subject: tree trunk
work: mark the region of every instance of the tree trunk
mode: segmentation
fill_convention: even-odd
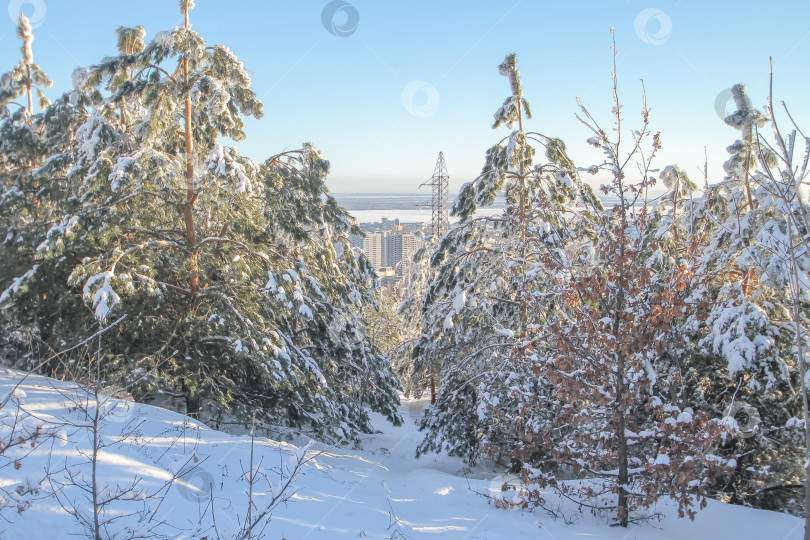
[[[198,397],[192,398],[187,394],[185,399],[186,403],[186,415],[193,419],[200,420],[201,403],[201,399]]]
[[[795,328],[795,346],[800,378],[800,382],[803,411],[805,443],[805,463],[804,500],[805,522],[804,540],[810,540],[810,406],[806,381],[807,368],[804,358],[803,330],[801,320],[800,302],[798,293],[801,289],[801,282],[799,274],[794,235],[794,224],[792,216],[788,216],[788,231],[790,246],[791,278],[795,292],[792,296],[792,312]]]
[[[617,492],[618,497],[617,506],[617,521],[620,526],[627,527],[629,515],[627,492],[626,487],[629,481],[628,464],[628,448],[625,430],[626,426],[626,420],[623,405],[627,391],[625,385],[626,360],[623,352],[617,352],[617,358],[616,375],[617,379],[615,412],[616,418],[617,457],[618,465]],[[622,268],[620,272],[620,281],[617,299],[617,314],[614,322],[613,335],[618,337],[620,332],[619,315],[624,309],[624,273]],[[623,261],[624,251],[624,243],[620,248],[620,255]]]
[[[625,430],[625,412],[623,408],[627,390],[625,384],[626,358],[624,351],[618,350],[617,355],[616,375],[617,379],[616,398],[616,417],[617,454],[618,466],[617,491],[618,498],[617,505],[617,514],[618,524],[623,527],[627,527],[629,515],[628,507],[627,488],[629,479],[628,470],[628,448]],[[619,272],[618,287],[613,325],[613,336],[618,341],[621,330],[621,315],[624,311],[625,294],[626,284],[625,259],[627,239],[627,208],[624,198],[624,192],[621,177],[618,181],[621,209],[621,230],[619,234],[620,243],[619,248]],[[618,144],[616,153],[618,156]]]
[[[523,147],[521,147],[520,160],[518,171],[520,178],[519,218],[521,222],[521,273],[522,271],[520,297],[521,323],[520,328],[521,336],[526,337],[528,334],[527,328],[528,324],[528,303],[526,299],[526,293],[527,271],[526,265],[527,251],[527,233],[526,208],[527,204],[526,197],[526,186],[523,162]],[[523,134],[522,109],[521,99],[517,99],[517,112],[519,128],[520,133]]]
[[[32,84],[30,64],[26,64],[26,69],[27,73],[26,84],[28,107],[27,106],[29,116],[33,114],[32,91]]]
[[[194,419],[199,420],[202,403],[202,399],[198,395],[192,398],[191,393],[186,384],[183,380],[182,387],[184,392],[184,396],[186,408],[186,415]]]
[[[622,358],[619,362],[619,390],[617,394],[618,410],[616,411],[617,417],[616,431],[617,431],[618,487],[617,517],[619,526],[627,527],[629,513],[626,487],[629,481],[628,466],[628,451],[627,442],[625,434],[625,416],[624,412],[621,408],[621,404],[624,396],[624,381],[623,383],[624,362]]]
[[[30,64],[26,64],[26,71],[27,75],[26,80],[26,86],[28,106],[27,104],[28,117],[27,121],[30,126],[32,123],[31,115],[33,114],[32,89],[32,84]],[[39,185],[38,180],[34,180],[33,209],[34,220],[38,220],[38,214],[40,202],[38,194],[39,192]],[[30,161],[27,162],[29,170],[33,169],[36,165]]]
[[[198,250],[196,244],[196,236],[193,218],[193,206],[196,199],[194,184],[193,146],[191,112],[191,100],[188,87],[186,93],[184,117],[184,129],[186,168],[185,172],[186,188],[186,200],[183,206],[183,213],[186,231],[186,237],[188,248],[188,256],[190,267],[190,278],[189,287],[191,296],[196,297],[199,292]],[[184,70],[184,80],[187,88],[189,81],[189,65],[188,58],[184,57],[182,61]],[[185,25],[189,26],[187,9],[185,15]]]

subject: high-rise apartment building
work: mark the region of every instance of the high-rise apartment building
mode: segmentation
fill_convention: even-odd
[[[422,244],[423,238],[421,231],[421,224],[411,227],[412,224],[401,225],[398,220],[391,221],[384,218],[380,224],[361,224],[366,237],[350,235],[350,242],[352,246],[362,249],[371,262],[378,268],[391,268],[394,273],[390,279],[394,280],[410,276],[413,256]]]

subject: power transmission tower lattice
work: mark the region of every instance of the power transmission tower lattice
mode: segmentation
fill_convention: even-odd
[[[448,194],[449,182],[449,178],[443,152],[440,152],[438,158],[433,175],[430,180],[419,186],[432,186],[432,197],[430,205],[432,212],[431,222],[429,228],[429,235],[440,236],[446,232],[449,228]]]

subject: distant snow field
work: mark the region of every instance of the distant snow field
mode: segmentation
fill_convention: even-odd
[[[376,223],[380,222],[382,216],[390,220],[399,219],[401,223],[427,223],[431,221],[431,211],[428,207],[427,209],[380,209],[358,210],[348,210],[349,214],[356,219],[358,223]],[[482,208],[475,214],[478,216],[493,216],[498,215],[503,212],[503,209],[493,208]],[[458,221],[457,217],[450,216],[450,221],[454,223]]]
[[[307,450],[305,438],[288,443],[256,437],[251,468],[251,436],[230,436],[170,411],[100,396],[98,409],[92,393],[76,385],[30,375],[15,389],[23,374],[5,369],[0,376],[0,443],[0,486],[4,499],[0,538],[28,540],[91,536],[95,523],[92,500],[95,490],[101,538],[236,538],[245,533],[245,523],[256,523],[251,538],[319,539],[348,538],[407,539],[427,538],[470,539],[542,538],[552,540],[607,539],[644,540],[801,539],[804,521],[789,515],[712,502],[693,521],[677,519],[674,506],[664,504],[655,509],[664,516],[658,520],[622,528],[609,526],[611,516],[596,516],[559,501],[559,505],[571,524],[542,512],[498,510],[483,493],[499,496],[504,477],[490,464],[471,469],[454,457],[430,455],[415,459],[415,449],[421,437],[416,426],[424,401],[402,400],[403,427],[394,427],[376,415],[377,434],[362,437],[362,449],[315,444]],[[287,490],[283,490],[298,461],[304,462]],[[97,442],[95,483],[92,472],[94,437]],[[272,507],[273,496],[288,500]],[[253,475],[251,516],[247,516]],[[261,514],[272,508],[270,519]]]

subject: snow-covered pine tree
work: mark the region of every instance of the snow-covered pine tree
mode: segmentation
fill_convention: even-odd
[[[51,81],[34,61],[32,43],[34,39],[29,20],[21,14],[17,24],[17,36],[22,43],[20,60],[11,71],[0,76],[0,261],[0,291],[25,289],[25,284],[19,278],[27,273],[31,275],[37,271],[37,254],[44,236],[49,229],[68,225],[58,216],[54,216],[54,201],[65,196],[65,185],[60,179],[44,182],[41,178],[42,166],[45,156],[66,143],[61,129],[68,121],[63,107],[51,107],[42,90],[51,86]],[[35,330],[36,312],[43,298],[34,296],[29,298],[30,309],[20,313],[5,309],[0,314],[0,326],[3,330],[2,344],[12,356],[25,355],[31,344],[31,332]],[[36,100],[47,113],[37,113],[34,104]]]
[[[50,81],[34,62],[32,44],[34,38],[28,18],[21,14],[17,24],[17,36],[22,42],[22,57],[14,68],[0,77],[0,144],[3,150],[0,154],[0,172],[2,176],[2,196],[0,200],[0,231],[3,235],[2,251],[13,251],[30,250],[29,246],[18,246],[27,242],[16,231],[26,231],[36,219],[38,212],[38,194],[29,172],[36,166],[42,157],[38,132],[32,125],[34,91],[43,92],[36,86],[37,81],[44,86],[50,86]],[[5,256],[0,283],[6,283],[18,268],[12,267],[16,257]],[[40,105],[46,109],[48,103],[43,93]]]
[[[689,301],[693,253],[655,244],[648,211],[636,207],[647,190],[651,160],[660,144],[658,135],[648,131],[649,112],[644,105],[644,129],[633,134],[628,154],[621,154],[621,138],[612,142],[583,107],[583,121],[593,132],[589,143],[605,151],[606,163],[587,169],[591,172],[606,169],[614,182],[603,188],[621,201],[608,215],[600,214],[601,207],[580,184],[570,160],[557,161],[558,173],[526,184],[537,191],[524,198],[507,189],[507,202],[528,201],[526,228],[518,218],[506,238],[517,238],[511,253],[497,265],[507,286],[499,294],[497,281],[489,290],[503,303],[483,316],[502,315],[505,298],[514,326],[488,329],[512,342],[479,341],[476,361],[453,365],[462,376],[451,390],[465,389],[468,403],[446,407],[460,426],[465,418],[456,411],[476,406],[473,426],[485,452],[523,470],[526,481],[555,487],[593,507],[615,507],[619,524],[627,525],[632,510],[649,507],[664,493],[679,500],[682,513],[691,515],[695,496],[702,498],[715,475],[730,463],[710,451],[722,435],[722,425],[689,408],[687,398],[680,389],[676,363],[690,349],[679,328],[693,308]],[[441,442],[451,451],[459,451],[446,443],[465,435],[442,425],[442,396],[425,423],[441,435],[429,434],[422,448],[436,449]],[[477,257],[478,245],[449,259],[445,276],[464,275],[465,258]],[[628,186],[624,170],[631,158],[641,153],[643,183]],[[584,483],[557,482],[556,471],[585,475]],[[530,489],[525,505],[544,505],[542,489]],[[452,331],[464,337],[487,336],[480,326]],[[615,90],[616,132],[621,133],[621,107]],[[475,201],[475,190],[466,189],[459,200]],[[640,151],[642,143],[650,143],[650,153]],[[459,401],[457,390],[446,401]],[[523,214],[512,207],[506,216]],[[681,192],[680,181],[673,184],[673,191]],[[499,359],[498,350],[511,349]],[[458,322],[476,321],[469,315]],[[571,191],[554,191],[566,185]]]
[[[709,308],[707,316],[684,327],[697,345],[684,371],[684,382],[695,408],[734,419],[736,437],[721,447],[721,455],[737,461],[737,467],[714,486],[715,495],[735,503],[782,510],[801,511],[798,493],[802,476],[804,439],[796,419],[802,415],[799,393],[800,377],[794,350],[795,326],[791,280],[788,231],[791,218],[777,194],[777,183],[762,172],[779,168],[773,149],[757,133],[769,120],[764,114],[753,108],[742,84],[731,88],[738,108],[725,122],[741,132],[741,138],[727,148],[731,156],[725,164],[726,179],[710,186],[706,192],[680,203],[678,210],[669,213],[682,235],[694,230],[702,251],[695,269],[695,279],[700,281],[699,297]],[[797,198],[790,203],[796,216],[807,210],[806,201]],[[807,266],[806,253],[800,253],[798,261]]]
[[[628,526],[635,510],[649,508],[664,494],[678,501],[680,514],[693,516],[695,501],[704,506],[707,489],[718,474],[734,464],[713,453],[723,434],[722,423],[692,408],[682,388],[677,365],[691,348],[681,328],[693,310],[691,278],[695,263],[692,250],[656,241],[645,197],[651,181],[652,161],[660,145],[660,135],[649,130],[649,110],[644,99],[641,129],[633,131],[625,151],[614,54],[613,87],[614,139],[608,134],[580,103],[582,116],[577,116],[592,134],[587,142],[603,151],[604,162],[587,170],[608,172],[613,180],[601,189],[619,202],[609,212],[607,223],[593,223],[598,236],[591,256],[575,265],[561,265],[556,257],[548,257],[548,271],[565,276],[558,289],[565,314],[542,327],[548,343],[542,375],[554,384],[554,431],[548,434],[556,464],[585,478],[582,483],[561,483],[541,467],[525,467],[527,480],[556,486],[565,493],[596,508],[615,507],[617,525]],[[678,176],[671,184],[673,202],[678,200],[689,180]],[[626,168],[637,159],[641,182],[629,183]],[[541,492],[531,494],[542,502]]]
[[[20,14],[15,33],[22,43],[21,49],[22,57],[14,68],[0,77],[0,117],[3,121],[2,128],[2,152],[3,194],[1,203],[5,206],[1,218],[5,224],[21,211],[26,217],[20,222],[29,225],[38,220],[40,212],[40,186],[32,172],[40,163],[43,154],[41,125],[34,126],[34,101],[36,97],[40,109],[45,110],[51,103],[42,90],[51,86],[52,82],[34,61],[32,45],[34,38],[31,26],[24,14]]]
[[[569,221],[577,204],[587,207],[593,217],[602,206],[587,186],[582,184],[561,140],[523,129],[523,120],[531,116],[516,65],[516,55],[508,55],[498,69],[510,82],[511,94],[496,113],[494,127],[518,127],[487,151],[483,170],[476,180],[464,186],[452,210],[462,222],[442,238],[431,258],[432,276],[423,300],[421,336],[414,350],[416,374],[441,374],[436,404],[427,410],[421,426],[428,431],[417,452],[444,451],[474,460],[484,451],[497,457],[534,453],[534,443],[517,440],[510,431],[521,414],[531,410],[546,423],[550,412],[538,403],[549,390],[547,382],[534,373],[542,340],[537,331],[546,316],[557,308],[551,300],[545,309],[529,313],[529,306],[538,304],[534,300],[545,297],[553,277],[545,271],[542,255],[583,237]],[[503,214],[491,217],[475,217],[477,207],[490,204],[503,192],[507,203]],[[534,164],[535,149],[530,142],[544,146],[547,163]]]
[[[805,521],[804,539],[810,539],[810,392],[808,378],[807,352],[810,348],[808,337],[808,310],[810,303],[810,204],[807,197],[807,184],[810,179],[810,138],[803,135],[798,137],[802,132],[783,102],[783,107],[793,128],[784,136],[773,107],[773,67],[771,62],[771,85],[766,109],[773,131],[773,143],[757,130],[756,141],[760,150],[757,157],[760,167],[754,175],[754,180],[759,187],[757,191],[761,206],[770,207],[777,219],[765,225],[766,232],[759,237],[763,252],[758,266],[764,267],[767,278],[759,281],[785,292],[785,305],[790,315],[793,347],[791,351],[794,371],[798,373],[798,394],[801,400],[801,409],[796,417],[791,418],[785,425],[792,433],[794,440],[803,438],[804,496],[803,510]],[[797,140],[805,143],[797,153]]]
[[[679,231],[679,218],[678,211],[692,201],[697,185],[692,182],[686,172],[676,165],[669,165],[660,172],[659,177],[665,189],[664,194],[660,197],[657,211],[653,217],[657,222],[650,225],[659,227],[658,239],[670,234],[673,242],[677,243],[681,238]],[[695,238],[695,230],[694,215],[688,215],[685,222],[689,225],[687,238],[691,239]]]
[[[184,400],[187,413],[215,420],[226,415],[247,421],[255,411],[260,420],[292,425],[342,439],[370,429],[367,407],[397,421],[397,382],[385,357],[369,349],[360,312],[369,301],[371,266],[349,250],[347,216],[327,194],[324,181],[330,165],[309,144],[257,164],[220,143],[220,138],[244,139],[242,114],[260,117],[262,106],[251,89],[247,71],[226,46],[209,46],[189,27],[191,1],[179,3],[186,23],[145,43],[143,29],[118,29],[119,55],[74,75],[72,99],[87,111],[68,150],[49,157],[51,175],[65,174],[74,191],[63,207],[70,225],[48,234],[39,256],[50,265],[61,260],[71,264],[69,278],[51,285],[61,290],[49,296],[53,312],[39,321],[42,339],[56,350],[113,316],[126,316],[105,350],[104,378],[127,387],[140,400],[166,395]],[[24,302],[23,286],[34,295],[45,283],[31,271],[21,274],[3,296],[8,305]],[[60,298],[80,298],[93,312],[83,309],[55,309]],[[68,325],[74,330],[70,335],[60,330]]]
[[[273,255],[286,252],[289,265],[287,269],[278,268],[271,276],[267,286],[275,326],[289,343],[294,373],[305,373],[311,364],[323,377],[321,381],[309,380],[307,387],[297,391],[304,397],[279,404],[288,409],[287,416],[315,425],[323,416],[333,433],[349,438],[357,431],[372,431],[367,408],[379,412],[396,424],[401,420],[397,411],[399,382],[384,351],[380,351],[369,338],[371,319],[363,315],[376,309],[373,285],[376,276],[369,258],[351,248],[349,234],[360,234],[360,230],[350,224],[348,215],[329,194],[324,184],[330,165],[308,142],[300,151],[286,152],[270,159],[264,164],[267,231],[273,247]]]
[[[32,44],[34,40],[32,28],[28,19],[21,13],[17,23],[16,34],[22,43],[21,49],[22,57],[16,66],[10,71],[0,76],[0,117],[9,117],[15,110],[29,116],[34,113],[34,101],[36,97],[40,109],[45,110],[50,103],[42,90],[51,86],[52,82],[34,61]],[[22,98],[22,102],[16,101],[18,98]]]
[[[395,370],[401,381],[404,394],[418,399],[427,391],[430,396],[431,404],[435,404],[436,396],[436,382],[440,377],[438,366],[434,363],[421,362],[418,368],[414,361],[414,348],[419,339],[422,326],[422,308],[425,294],[431,275],[430,259],[439,239],[430,235],[413,256],[414,269],[409,282],[402,293],[402,298],[397,310],[397,314],[401,322],[401,342],[389,352]]]

